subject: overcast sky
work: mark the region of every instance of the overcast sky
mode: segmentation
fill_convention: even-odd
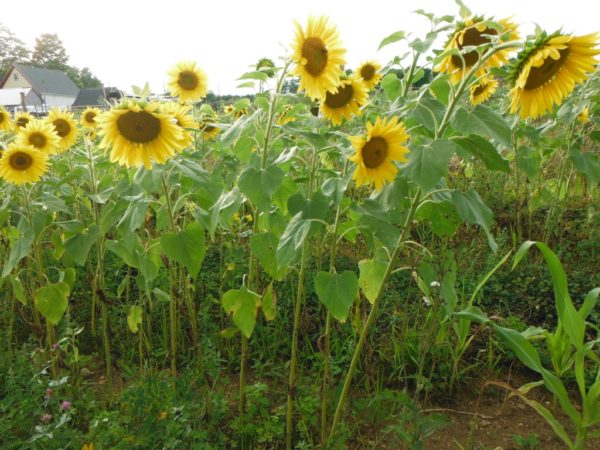
[[[36,37],[43,33],[57,33],[62,40],[70,58],[69,63],[80,68],[86,66],[106,85],[129,91],[131,86],[149,82],[152,90],[159,93],[164,89],[167,69],[181,59],[194,59],[208,74],[210,90],[222,94],[249,94],[249,89],[235,89],[240,82],[235,80],[264,56],[274,60],[288,53],[294,34],[294,19],[304,25],[309,15],[327,14],[337,24],[341,39],[347,50],[348,67],[354,67],[370,57],[386,63],[395,55],[405,53],[401,44],[393,44],[377,53],[379,42],[389,34],[401,30],[423,37],[429,26],[427,19],[410,12],[420,8],[439,15],[459,13],[454,0],[372,0],[368,1],[338,0],[170,0],[104,0],[96,2],[60,0],[30,0],[23,2],[4,0],[1,9],[0,20],[32,49]],[[474,13],[501,18],[512,16],[524,34],[531,33],[536,22],[549,32],[562,27],[564,31],[580,34],[600,31],[600,2],[596,0],[466,0],[466,4]]]

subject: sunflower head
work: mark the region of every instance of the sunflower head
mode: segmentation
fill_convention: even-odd
[[[381,69],[381,65],[375,61],[370,60],[363,63],[357,68],[356,73],[362,80],[368,90],[369,90],[376,86],[382,78],[380,71]]]
[[[192,141],[192,136],[189,129],[198,129],[198,125],[191,114],[189,114],[190,110],[190,106],[171,102],[161,104],[161,110],[172,117],[176,123],[182,130],[182,149],[189,146]]]
[[[477,82],[470,86],[470,100],[472,105],[476,105],[480,103],[486,102],[495,92],[498,86],[498,81],[494,79],[494,77],[490,75],[487,75],[481,78]]]
[[[233,105],[229,104],[230,105],[226,105],[223,109],[223,113],[227,115],[231,114],[235,111],[235,107]]]
[[[355,149],[355,154],[349,158],[357,165],[353,177],[358,185],[374,185],[376,190],[380,190],[386,182],[392,181],[399,170],[393,161],[404,162],[408,161],[405,155],[410,151],[403,145],[408,138],[404,125],[395,117],[382,120],[379,116],[374,124],[368,123],[366,136],[355,136],[349,137]]]
[[[183,132],[172,116],[160,111],[158,103],[152,103],[128,101],[120,104],[98,117],[99,133],[102,137],[100,145],[106,151],[110,149],[110,160],[126,167],[136,167],[144,165],[147,169],[151,168],[152,162],[164,163],[182,148]]]
[[[206,96],[208,89],[208,80],[204,71],[193,61],[183,61],[176,64],[167,72],[169,77],[167,85],[172,95],[178,97],[180,102],[191,102],[199,100]]]
[[[271,59],[267,58],[260,58],[255,67],[256,71],[260,71],[265,73],[269,78],[273,78],[275,75],[275,65],[273,61]]]
[[[296,121],[296,117],[292,114],[291,113],[293,109],[293,106],[288,104],[283,109],[279,114],[277,121],[278,126],[282,126],[288,123]]]
[[[95,129],[97,126],[96,118],[97,119],[103,111],[98,108],[87,107],[81,114],[80,120],[80,124],[84,127],[90,129]]]
[[[28,112],[26,111],[22,111],[17,113],[16,113],[14,117],[14,121],[15,130],[17,131],[22,128],[25,128],[29,122],[30,122],[36,119]]]
[[[293,44],[293,54],[292,58],[296,65],[292,73],[300,77],[299,90],[304,90],[307,96],[314,99],[324,99],[327,91],[334,89],[339,84],[339,80],[342,73],[342,67],[346,64],[345,55],[346,51],[341,45],[336,27],[328,23],[329,19],[324,16],[316,17],[310,17],[305,31],[297,22],[295,40]]]
[[[38,150],[48,154],[60,153],[60,141],[61,139],[56,132],[53,124],[46,121],[36,120],[32,120],[23,128],[21,128],[17,135],[17,141],[20,145],[27,146],[31,146]]]
[[[600,52],[597,48],[599,35],[595,33],[577,37],[557,32],[550,35],[542,33],[530,44],[523,49],[509,68],[509,77],[512,87],[510,94],[511,98],[511,112],[518,112],[521,118],[535,118],[551,110],[556,105],[560,105],[565,98],[573,91],[576,85],[586,80],[589,74],[595,71],[596,57]]]
[[[50,112],[46,120],[49,123],[53,126],[56,133],[60,139],[59,147],[60,151],[64,151],[70,148],[77,140],[77,127],[72,113],[53,108]]]
[[[0,130],[7,132],[10,131],[11,127],[11,119],[10,115],[7,110],[0,106]]]
[[[17,143],[13,143],[8,145],[7,149],[0,153],[0,177],[7,182],[17,185],[36,182],[43,176],[47,169],[48,161],[48,154],[27,145],[21,145]]]
[[[333,91],[328,91],[320,106],[323,116],[332,122],[333,125],[340,125],[344,119],[348,120],[354,115],[360,115],[360,107],[366,104],[368,95],[368,91],[361,79],[357,76],[352,76],[340,82]]]
[[[578,121],[585,124],[586,123],[590,121],[589,114],[589,109],[588,107],[584,107],[578,115],[577,118]]]
[[[457,83],[479,62],[480,54],[476,49],[464,49],[492,43],[494,37],[499,36],[511,41],[520,39],[516,25],[507,18],[494,22],[493,18],[488,19],[481,17],[472,17],[458,23],[446,42],[445,50],[455,49],[459,51],[461,55],[453,54],[445,57],[434,69],[435,71],[449,74],[452,83]],[[510,49],[505,49],[496,52],[488,59],[476,76],[482,76],[487,69],[499,66],[506,63],[510,54]]]

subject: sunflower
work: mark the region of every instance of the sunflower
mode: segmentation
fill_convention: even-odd
[[[285,106],[278,116],[277,123],[280,127],[288,123],[296,121],[296,117],[290,114],[291,110],[292,112],[293,106],[291,105],[285,105]]]
[[[0,162],[0,177],[6,181],[18,185],[28,183],[36,182],[43,176],[47,169],[48,159],[48,154],[38,150],[31,146],[13,143],[8,145],[7,149],[1,153]]]
[[[60,141],[61,139],[55,131],[54,126],[49,122],[37,120],[32,120],[27,124],[25,128],[21,128],[17,135],[16,139],[19,144],[27,146],[28,145],[48,154],[58,153],[60,150]]]
[[[362,80],[368,90],[372,89],[372,88],[378,84],[382,77],[379,72],[381,69],[381,65],[376,62],[371,60],[372,61],[367,61],[360,65],[356,71],[358,75]]]
[[[100,145],[106,151],[110,148],[110,160],[127,167],[144,165],[147,169],[151,168],[152,162],[163,163],[182,148],[183,132],[170,115],[159,111],[159,103],[150,103],[127,101],[106,112],[96,119],[99,126],[99,134],[103,136]]]
[[[220,128],[216,127],[211,121],[202,121],[199,125],[199,127],[202,132],[204,140],[207,141],[212,139],[217,136],[220,132]]]
[[[339,83],[342,67],[346,63],[345,56],[346,50],[342,47],[336,27],[328,24],[328,18],[323,15],[317,18],[309,17],[306,33],[296,21],[296,34],[293,46],[294,53],[292,58],[296,65],[292,73],[300,77],[299,90],[305,90],[307,96],[314,99],[324,99],[328,90],[333,90]]]
[[[77,127],[72,113],[53,108],[50,112],[46,120],[53,125],[54,129],[60,140],[60,145],[59,143],[60,150],[64,151],[70,148],[77,140]]]
[[[353,178],[358,185],[375,185],[375,190],[380,190],[386,182],[394,179],[398,169],[392,161],[407,162],[406,155],[410,150],[402,145],[408,138],[404,125],[395,117],[382,120],[379,116],[374,124],[368,123],[366,136],[351,136],[350,139],[356,151],[349,159],[357,165]]]
[[[473,105],[485,102],[494,94],[498,86],[498,81],[491,76],[490,75],[486,75],[479,80],[470,87],[470,100]]]
[[[167,73],[169,76],[168,87],[172,95],[179,97],[179,102],[190,102],[201,99],[206,96],[208,89],[208,80],[204,71],[198,66],[196,62],[190,61],[182,61],[173,66]]]
[[[230,105],[226,105],[223,109],[223,113],[227,115],[231,114],[235,111],[235,107],[233,105],[229,104]]]
[[[504,35],[508,33],[508,41],[519,40],[519,34],[517,30],[517,26],[508,19],[502,19],[495,22],[502,27],[500,31],[494,28],[489,27],[486,23],[494,19],[485,19],[481,17],[474,17],[468,18],[463,22],[459,23],[449,38],[445,46],[446,50],[453,49],[457,49],[461,52],[461,56],[454,54],[445,57],[438,66],[434,68],[435,71],[449,74],[452,83],[458,83],[470,70],[479,60],[480,55],[477,50],[463,51],[461,50],[465,47],[479,46],[485,44],[489,44],[492,40],[491,36]],[[493,67],[497,67],[507,62],[511,49],[504,49],[496,52],[489,58],[481,69],[476,75],[482,76],[485,70]]]
[[[2,130],[6,132],[10,131],[11,125],[11,121],[10,114],[4,108],[0,106],[0,130]]]
[[[80,124],[84,127],[89,129],[93,129],[97,127],[97,123],[96,120],[98,116],[102,114],[102,110],[98,108],[87,107],[82,113],[80,119]]]
[[[331,121],[333,125],[340,125],[343,119],[349,119],[354,115],[360,115],[360,107],[366,103],[368,95],[368,91],[362,80],[356,76],[352,76],[347,79],[342,81],[336,87],[334,92],[328,91],[320,106],[323,116]]]
[[[260,58],[255,67],[256,71],[260,71],[265,73],[269,79],[274,77],[276,72],[275,69],[275,65],[273,61],[271,59],[267,58]]]
[[[29,112],[25,111],[21,111],[21,112],[16,113],[14,117],[14,121],[15,129],[18,130],[18,129],[26,127],[29,122],[33,120],[34,120],[34,118]]]
[[[597,33],[576,37],[556,33],[549,35],[543,33],[533,44],[522,51],[511,68],[511,113],[518,111],[521,118],[535,118],[552,109],[554,104],[560,105],[566,96],[572,92],[576,84],[583,82],[589,73],[594,72],[597,61],[595,56],[600,54],[600,50],[596,49],[598,37]]]
[[[190,108],[189,106],[170,102],[168,103],[162,103],[161,108],[162,112],[170,115],[175,119],[176,123],[182,130],[182,137],[181,141],[182,149],[189,146],[192,141],[192,135],[188,129],[198,129],[198,125],[195,121],[193,117],[189,114]]]
[[[584,107],[578,115],[577,118],[578,121],[585,124],[586,123],[590,121],[589,114],[589,109],[588,107]]]

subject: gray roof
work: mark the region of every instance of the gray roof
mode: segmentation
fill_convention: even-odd
[[[104,88],[100,87],[101,88],[84,88],[80,90],[72,106],[73,107],[98,106],[104,104],[101,100],[105,98]]]
[[[77,97],[79,89],[63,71],[46,69],[14,63],[14,67],[30,82],[34,89],[43,94],[50,94]]]

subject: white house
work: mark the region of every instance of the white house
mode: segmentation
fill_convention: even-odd
[[[74,84],[64,72],[57,70],[53,70],[13,63],[0,82],[0,105],[11,110],[20,109],[23,101],[29,111],[42,113],[53,107],[70,109],[79,92],[79,88]],[[16,104],[15,99],[19,100]]]

